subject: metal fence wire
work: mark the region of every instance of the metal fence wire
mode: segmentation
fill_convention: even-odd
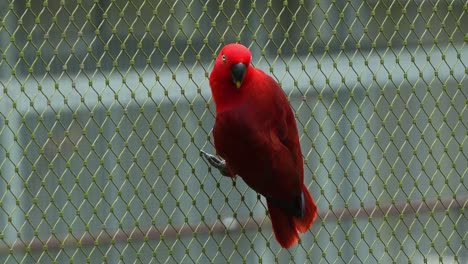
[[[352,1],[338,0],[304,1],[96,0],[0,0],[0,263],[226,263],[467,263],[468,137],[468,18],[466,1]],[[238,178],[234,180],[222,176],[201,158],[200,150],[214,153],[211,131],[214,121],[214,110],[208,80],[215,56],[223,45],[237,41],[249,47],[253,55],[252,63],[274,77],[286,92],[296,115],[305,164],[305,182],[321,211],[312,229],[302,235],[300,243],[288,250],[281,248],[275,240],[264,200]]]

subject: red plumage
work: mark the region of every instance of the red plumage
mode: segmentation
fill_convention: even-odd
[[[230,176],[239,175],[254,190],[266,197],[271,220],[275,236],[282,247],[289,248],[299,240],[299,232],[306,232],[311,226],[317,215],[317,208],[309,192],[303,182],[303,161],[295,118],[286,96],[277,82],[262,71],[251,65],[251,53],[245,46],[238,44],[229,44],[224,47],[217,58],[209,79],[212,94],[216,107],[216,119],[213,132],[216,152],[225,160]]]

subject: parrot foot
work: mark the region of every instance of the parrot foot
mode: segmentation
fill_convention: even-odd
[[[228,168],[227,167],[225,160],[223,160],[211,154],[209,154],[203,151],[201,151],[202,157],[211,165],[220,171],[221,174],[225,176],[231,177],[231,173],[230,173]]]

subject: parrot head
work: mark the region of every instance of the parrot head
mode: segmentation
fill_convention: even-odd
[[[216,72],[217,77],[230,82],[238,89],[240,89],[248,71],[250,64],[252,55],[248,48],[240,44],[234,43],[229,44],[222,48],[215,62],[214,68],[212,74]]]

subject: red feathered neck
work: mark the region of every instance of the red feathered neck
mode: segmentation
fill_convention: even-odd
[[[237,88],[233,82],[231,81],[230,72],[219,72],[214,69],[211,74],[209,80],[213,98],[216,108],[216,112],[218,113],[242,103],[248,98],[250,93],[254,93],[255,85],[252,85],[252,80],[256,70],[253,66],[249,65],[243,81],[241,87]]]

